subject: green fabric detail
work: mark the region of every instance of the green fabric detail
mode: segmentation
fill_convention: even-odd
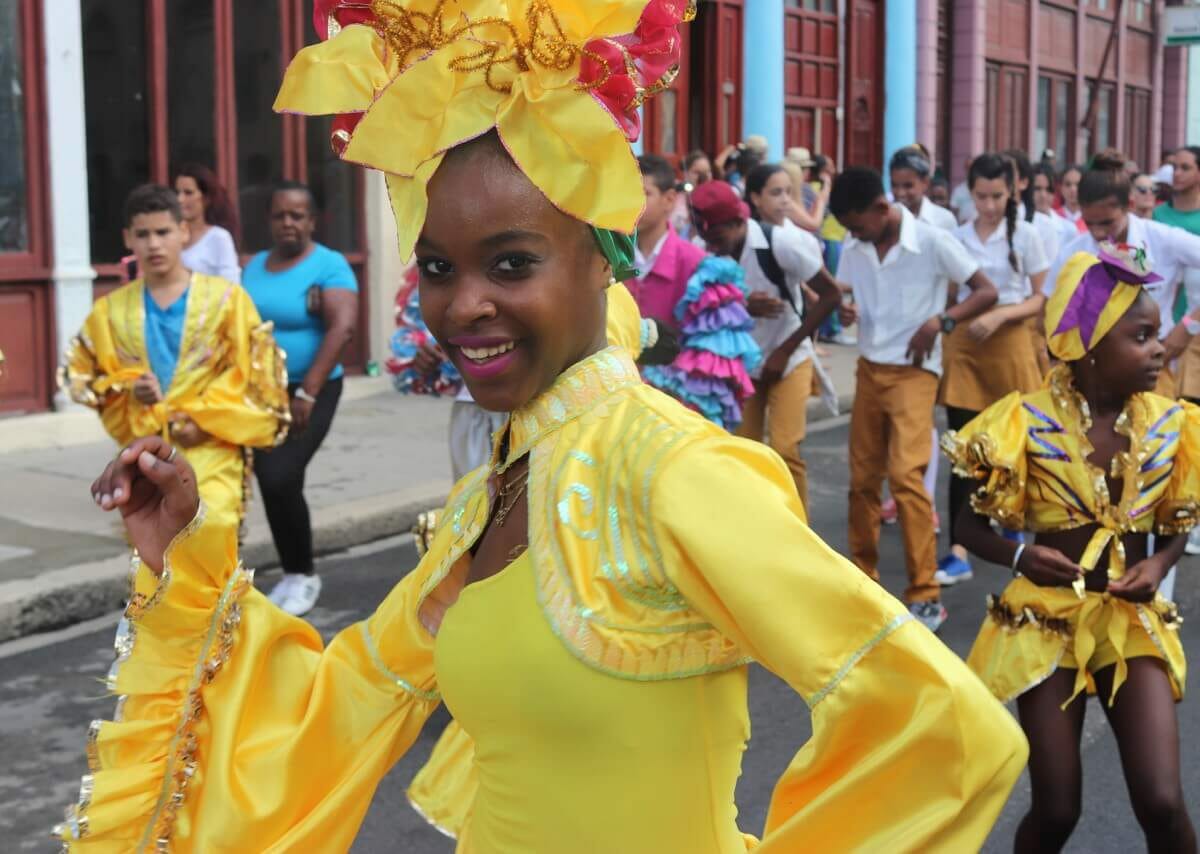
[[[624,281],[636,277],[638,272],[635,266],[635,247],[636,233],[629,235],[619,232],[592,226],[592,231],[601,252],[609,263],[613,271],[613,277],[618,281]]]

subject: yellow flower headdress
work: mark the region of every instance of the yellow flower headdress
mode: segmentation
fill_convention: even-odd
[[[1045,320],[1048,348],[1055,357],[1063,361],[1074,361],[1081,358],[1101,341],[1132,305],[1144,284],[1161,281],[1160,277],[1150,271],[1145,250],[1136,247],[1103,243],[1098,256],[1083,252],[1075,253],[1062,268],[1053,294],[1047,303]]]
[[[632,234],[644,203],[640,172],[628,144],[640,130],[637,109],[647,97],[670,85],[676,73],[680,49],[678,24],[695,16],[694,0],[408,0],[316,0],[315,23],[325,41],[302,50],[288,68],[275,104],[276,111],[312,115],[336,114],[333,145],[341,158],[385,172],[403,258],[410,255],[427,210],[426,186],[448,149],[495,129],[517,166],[559,209],[599,229]]]

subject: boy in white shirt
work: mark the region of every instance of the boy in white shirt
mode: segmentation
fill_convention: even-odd
[[[853,562],[878,581],[878,547],[882,485],[885,473],[900,514],[909,584],[903,596],[913,616],[935,632],[947,618],[935,576],[937,563],[931,499],[922,481],[931,456],[929,437],[934,425],[934,409],[941,370],[941,334],[983,313],[996,302],[996,290],[976,262],[950,233],[920,221],[904,206],[888,202],[879,172],[852,167],[837,177],[831,193],[830,210],[849,232],[839,267],[839,278],[851,286],[855,301],[844,320],[858,320],[860,353],[850,431],[849,545]],[[949,281],[962,282],[971,294],[946,310]]]

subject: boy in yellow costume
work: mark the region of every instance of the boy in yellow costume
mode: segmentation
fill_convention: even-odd
[[[316,630],[268,605],[239,564],[232,530],[206,520],[185,464],[161,437],[138,440],[92,486],[99,506],[120,512],[140,557],[111,685],[124,699],[118,720],[93,726],[92,773],[59,836],[80,852],[156,845],[175,851],[343,851],[350,848],[375,787],[443,700],[474,743],[479,786],[457,844],[460,854],[596,852],[743,854],[751,844],[737,826],[734,792],[749,726],[747,662],[757,659],[785,679],[810,704],[814,731],[777,786],[758,854],[805,850],[977,850],[1024,765],[1026,745],[1015,723],[964,665],[894,599],[810,532],[788,468],[770,448],[731,435],[641,381],[629,352],[606,342],[607,293],[632,257],[630,238],[645,194],[630,144],[642,99],[660,87],[679,56],[678,24],[689,8],[666,0],[353,2],[317,5],[333,17],[338,35],[301,53],[286,75],[278,106],[305,113],[363,111],[361,120],[341,123],[343,157],[387,170],[403,257],[416,247],[422,317],[483,408],[510,413],[487,464],[456,484],[427,554],[369,618],[323,644]]]
[[[1183,697],[1186,669],[1175,606],[1157,594],[1158,586],[1182,553],[1188,531],[1200,520],[1200,409],[1151,393],[1164,365],[1157,306],[1142,284],[1157,281],[1140,249],[1102,243],[1099,257],[1077,252],[1064,267],[1045,311],[1049,350],[1060,362],[1037,393],[1008,395],[942,441],[959,474],[983,482],[956,522],[962,543],[985,560],[1012,568],[1014,578],[999,597],[989,597],[988,614],[967,662],[1001,701],[1015,700],[1031,747],[1032,807],[1018,829],[1015,851],[1059,850],[1080,816],[1080,741],[1087,693],[1098,693],[1117,739],[1131,799],[1151,851],[1196,851],[1196,839],[1183,802],[1175,702]],[[1037,532],[1034,545],[1018,544],[991,531],[988,519],[1012,530]],[[1149,533],[1158,534],[1157,553],[1148,553]]]
[[[59,379],[74,400],[97,410],[108,433],[123,447],[139,437],[160,435],[180,449],[197,473],[201,493],[212,517],[237,526],[243,519],[250,478],[248,447],[272,447],[284,438],[289,423],[284,356],[274,342],[271,325],[261,321],[253,303],[241,287],[225,280],[187,270],[180,259],[187,232],[175,193],[163,186],[145,185],[134,190],[126,202],[124,236],[127,247],[136,256],[142,277],[99,299],[69,348]]]

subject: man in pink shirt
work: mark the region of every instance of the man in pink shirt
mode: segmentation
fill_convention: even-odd
[[[676,205],[678,193],[676,175],[670,163],[658,155],[643,155],[638,158],[647,204],[638,225],[635,259],[640,276],[627,282],[643,316],[652,318],[677,333],[680,324],[673,314],[686,289],[687,283],[705,256],[704,250],[681,238],[670,225],[670,217]]]

